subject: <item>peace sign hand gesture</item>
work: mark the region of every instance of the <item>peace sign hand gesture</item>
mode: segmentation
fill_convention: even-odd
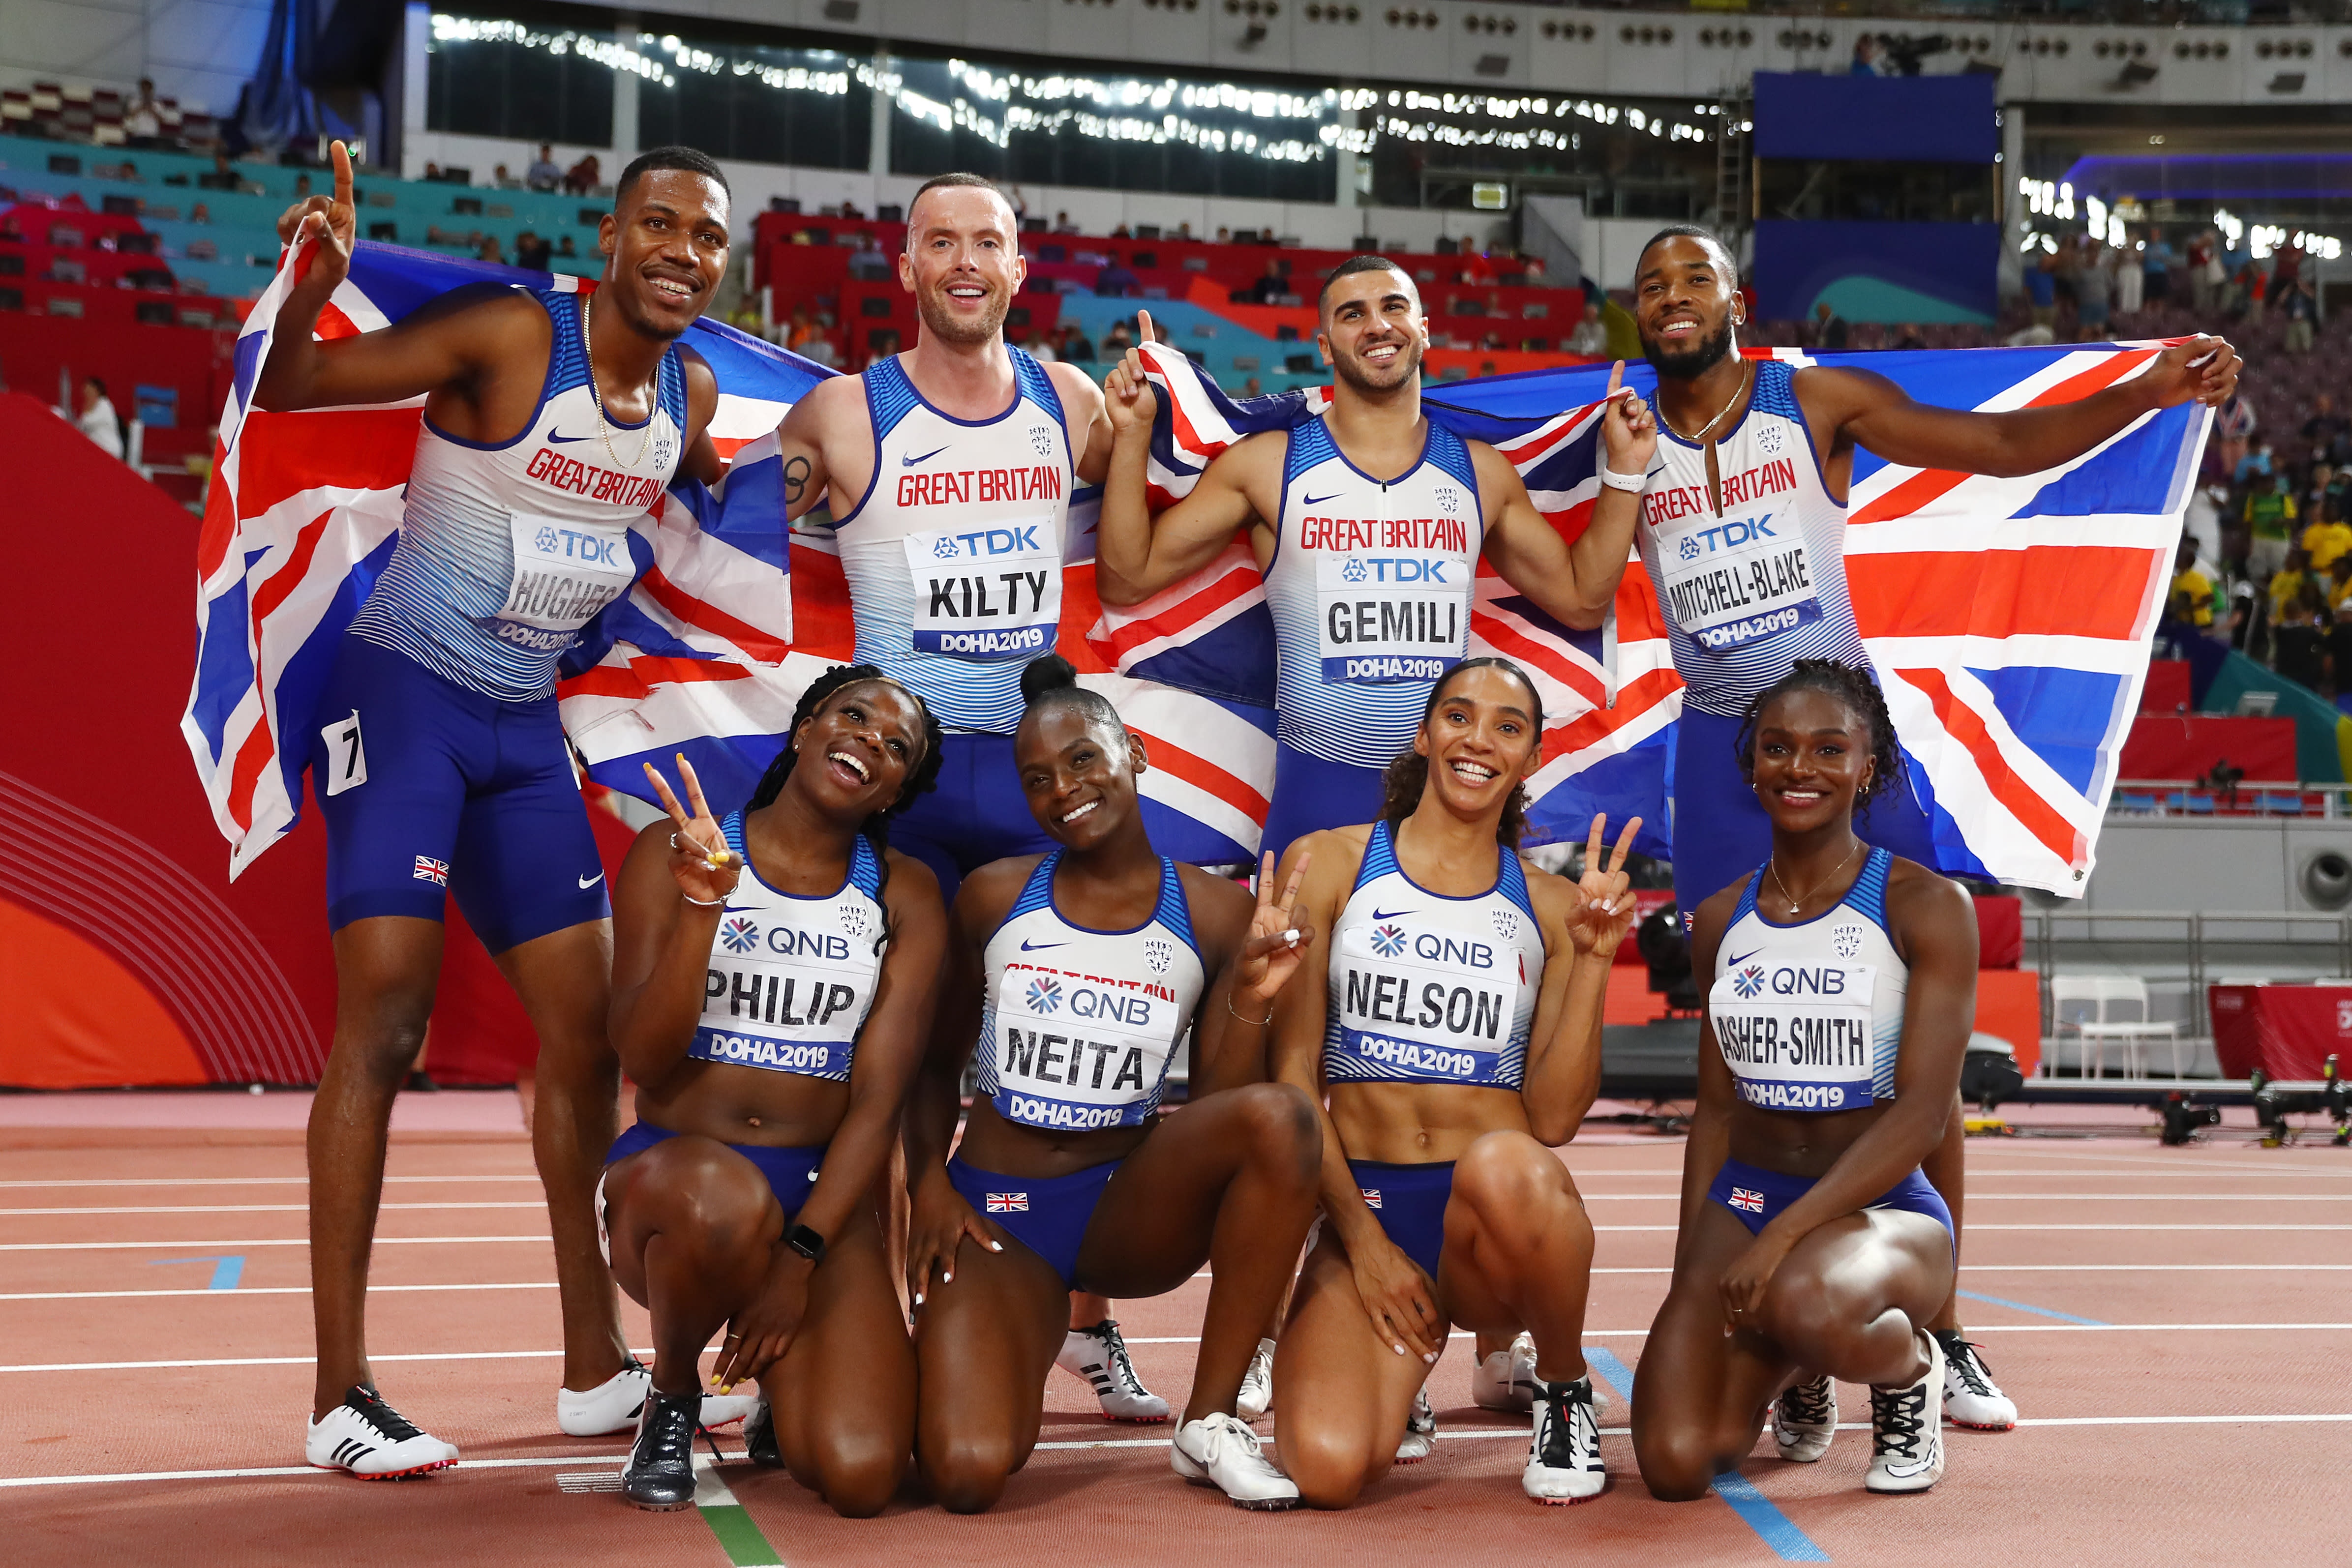
[[[1601,844],[1607,819],[1604,812],[1595,816],[1590,827],[1583,875],[1577,885],[1578,906],[1566,929],[1577,954],[1611,959],[1633,924],[1637,904],[1632,894],[1626,863],[1643,820],[1637,816],[1627,821],[1605,862]]]
[[[1271,852],[1264,853],[1257,888],[1257,903],[1248,936],[1234,963],[1234,997],[1250,1004],[1270,1004],[1296,972],[1314,935],[1311,926],[1300,914],[1297,896],[1311,859],[1311,851],[1301,851],[1278,902],[1272,896],[1276,861]]]
[[[670,868],[686,899],[704,906],[722,904],[739,882],[744,861],[728,847],[723,832],[710,812],[695,771],[682,752],[675,756],[692,810],[690,816],[660,772],[648,762],[644,768],[676,830],[669,835]]]

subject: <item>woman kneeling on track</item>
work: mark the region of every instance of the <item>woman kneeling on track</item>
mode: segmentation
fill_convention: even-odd
[[[691,815],[648,767],[670,819],[640,833],[615,886],[613,1041],[636,1090],[637,1122],[614,1144],[597,1200],[615,1280],[653,1314],[654,1378],[622,1484],[628,1501],[658,1511],[691,1505],[699,1354],[719,1324],[729,1325],[712,1379],[726,1387],[755,1379],[769,1397],[744,1434],[753,1459],[784,1467],[844,1516],[871,1516],[889,1502],[908,1467],[915,1406],[914,1359],[871,1196],[886,1171],[904,1099],[926,1043],[945,926],[935,879],[924,864],[886,847],[889,817],[933,782],[939,768],[940,728],[919,697],[870,665],[836,667],[812,684],[797,707],[786,744],[745,810],[714,821],[689,764],[678,759]]]
[[[1328,1102],[1321,1185],[1324,1223],[1303,1267],[1274,1364],[1277,1454],[1309,1504],[1347,1507],[1396,1459],[1424,1457],[1425,1442],[1400,1454],[1423,1385],[1455,1323],[1504,1341],[1528,1328],[1538,1347],[1534,1432],[1522,1485],[1538,1502],[1570,1503],[1598,1495],[1606,1483],[1580,1338],[1594,1237],[1572,1179],[1552,1148],[1570,1141],[1599,1089],[1600,1027],[1609,968],[1634,910],[1622,865],[1640,820],[1628,824],[1606,866],[1595,819],[1581,886],[1525,865],[1514,848],[1525,821],[1521,782],[1538,766],[1541,703],[1526,674],[1506,659],[1463,661],[1433,687],[1412,749],[1389,768],[1382,821],[1314,833],[1287,851],[1285,866],[1307,871],[1298,923],[1315,933],[1307,961],[1328,984],[1295,988],[1279,1001],[1272,1059],[1276,1078]]]
[[[1195,1061],[1214,1061],[1224,1046],[1253,1055],[1273,998],[1297,967],[1304,934],[1262,877],[1259,894],[1154,852],[1136,783],[1148,758],[1105,697],[1078,686],[1067,663],[1050,655],[1028,665],[1013,755],[1035,821],[1062,848],[991,863],[964,880],[950,918],[950,964],[932,1048],[906,1118],[912,1216],[907,1256],[920,1378],[916,1463],[940,1504],[958,1513],[990,1508],[1036,1444],[1045,1379],[1064,1342],[1072,1289],[1136,1299],[1177,1290],[1207,1261],[1213,1269],[1191,1396],[1173,1442],[1173,1468],[1247,1508],[1292,1508],[1298,1495],[1233,1410],[1259,1331],[1283,1291],[1313,1215],[1320,1145],[1316,1107],[1297,1088],[1265,1082],[1208,1094],[1155,1119],[1171,1056],[1197,1023]],[[950,1160],[961,1073],[978,1041],[978,1083],[961,1145]]]
[[[1750,877],[1706,898],[1695,918],[1693,965],[1711,980],[1685,1161],[1672,1287],[1647,1339],[1632,1413],[1635,1456],[1650,1491],[1664,1500],[1695,1499],[1749,1455],[1768,1401],[1780,1454],[1800,1463],[1820,1459],[1836,1429],[1833,1378],[1870,1385],[1875,1449],[1865,1484],[1874,1492],[1918,1492],[1934,1485],[1945,1469],[1937,1407],[1945,1354],[1927,1327],[1954,1284],[1954,1235],[1947,1207],[1917,1168],[1944,1135],[1973,1019],[1978,931],[1968,897],[1957,884],[1856,837],[1854,812],[1895,781],[1902,762],[1885,701],[1868,672],[1829,660],[1804,660],[1752,702],[1737,744],[1741,764],[1772,823],[1771,858]]]

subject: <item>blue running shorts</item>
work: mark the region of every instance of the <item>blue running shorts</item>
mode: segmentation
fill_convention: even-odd
[[[1054,1177],[1024,1177],[1003,1175],[971,1166],[959,1156],[951,1157],[946,1167],[951,1185],[979,1213],[1044,1260],[1059,1275],[1066,1290],[1077,1290],[1076,1263],[1086,1232],[1108,1183],[1124,1162],[1114,1160]]]
[[[1373,821],[1379,818],[1384,799],[1383,768],[1365,768],[1329,761],[1276,740],[1275,787],[1261,846],[1279,858],[1292,842],[1314,831]]]
[[[1372,1210],[1388,1237],[1435,1282],[1444,1240],[1444,1220],[1454,1177],[1455,1163],[1394,1164],[1352,1160],[1348,1163],[1366,1203]]]
[[[1746,880],[1771,853],[1770,821],[1740,771],[1734,746],[1741,720],[1685,709],[1677,722],[1668,799],[1675,892],[1686,927],[1700,904],[1734,883]],[[1903,777],[1856,816],[1855,830],[1864,841],[1930,867],[1938,862],[1933,840],[1934,796],[1917,764],[1907,762]]]
[[[730,1144],[726,1146],[746,1158],[761,1173],[777,1199],[788,1225],[805,1204],[828,1146],[771,1146]],[[604,1164],[607,1171],[616,1162],[680,1134],[640,1121],[623,1132],[609,1149]],[[600,1175],[593,1200],[600,1248],[609,1266],[611,1254],[604,1176]]]
[[[492,955],[572,925],[609,917],[608,890],[552,696],[527,703],[507,702],[460,688],[401,653],[348,634],[341,641],[317,712],[330,721],[309,739],[311,779],[328,832],[328,902],[331,930],[369,916],[404,915],[440,921],[450,895]]]
[[[943,902],[951,906],[962,877],[998,859],[1050,852],[1056,845],[1034,822],[1013,762],[1013,737],[1007,735],[958,732],[944,736],[937,789],[919,797],[890,823],[889,845],[924,862],[939,879]]]
[[[1759,1234],[1767,1223],[1815,1186],[1815,1179],[1767,1171],[1737,1160],[1727,1159],[1708,1190],[1708,1199],[1725,1207],[1753,1234]],[[1916,1169],[1864,1209],[1898,1209],[1921,1214],[1937,1220],[1950,1233],[1954,1228],[1948,1205],[1920,1171]]]

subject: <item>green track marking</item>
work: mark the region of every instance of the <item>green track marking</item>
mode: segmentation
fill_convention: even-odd
[[[696,1460],[697,1482],[695,1506],[735,1568],[781,1568],[783,1561],[706,1458]]]

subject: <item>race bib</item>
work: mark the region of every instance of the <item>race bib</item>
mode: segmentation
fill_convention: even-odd
[[[1474,563],[1459,557],[1416,553],[1381,554],[1325,552],[1317,554],[1318,652],[1326,682],[1390,683],[1436,680],[1465,654]]]
[[[992,1054],[998,1088],[993,1103],[1007,1120],[1044,1128],[1082,1130],[1141,1124],[1155,1104],[1162,1078],[1187,1021],[1169,988],[1109,982],[1011,963],[998,976],[990,1032],[979,1046]]]
[[[705,1009],[687,1054],[698,1060],[844,1081],[849,1074],[856,1040],[872,1004],[879,964],[869,945],[838,932],[807,931],[757,918],[754,912],[724,915],[707,971]]]
[[[1055,643],[1061,608],[1062,549],[1054,523],[1045,519],[909,535],[903,541],[913,588],[912,646],[914,651],[975,660],[1028,659],[1050,651]]]
[[[1499,1059],[1516,1043],[1514,1027],[1521,957],[1517,948],[1465,932],[1409,928],[1381,918],[1372,922],[1346,927],[1340,934],[1339,1038],[1334,1049],[1361,1064],[1364,1078],[1495,1085],[1506,1082]]]
[[[1775,962],[1760,957],[1737,965],[1715,981],[1707,1009],[1719,1049],[1743,1098],[1753,1106],[1773,1111],[1829,1112],[1863,1108],[1874,1103],[1872,1003],[1876,971],[1873,966]]]
[[[496,615],[500,638],[535,648],[568,648],[574,632],[628,589],[637,570],[628,547],[629,529],[624,523],[577,523],[514,514],[509,518],[514,570],[508,598]]]
[[[1660,547],[1667,606],[1676,626],[1709,651],[1726,651],[1785,632],[1820,620],[1822,612],[1815,595],[1807,552],[1792,515],[1766,511],[1751,517],[1709,521],[1696,518],[1687,528],[1661,531]]]

